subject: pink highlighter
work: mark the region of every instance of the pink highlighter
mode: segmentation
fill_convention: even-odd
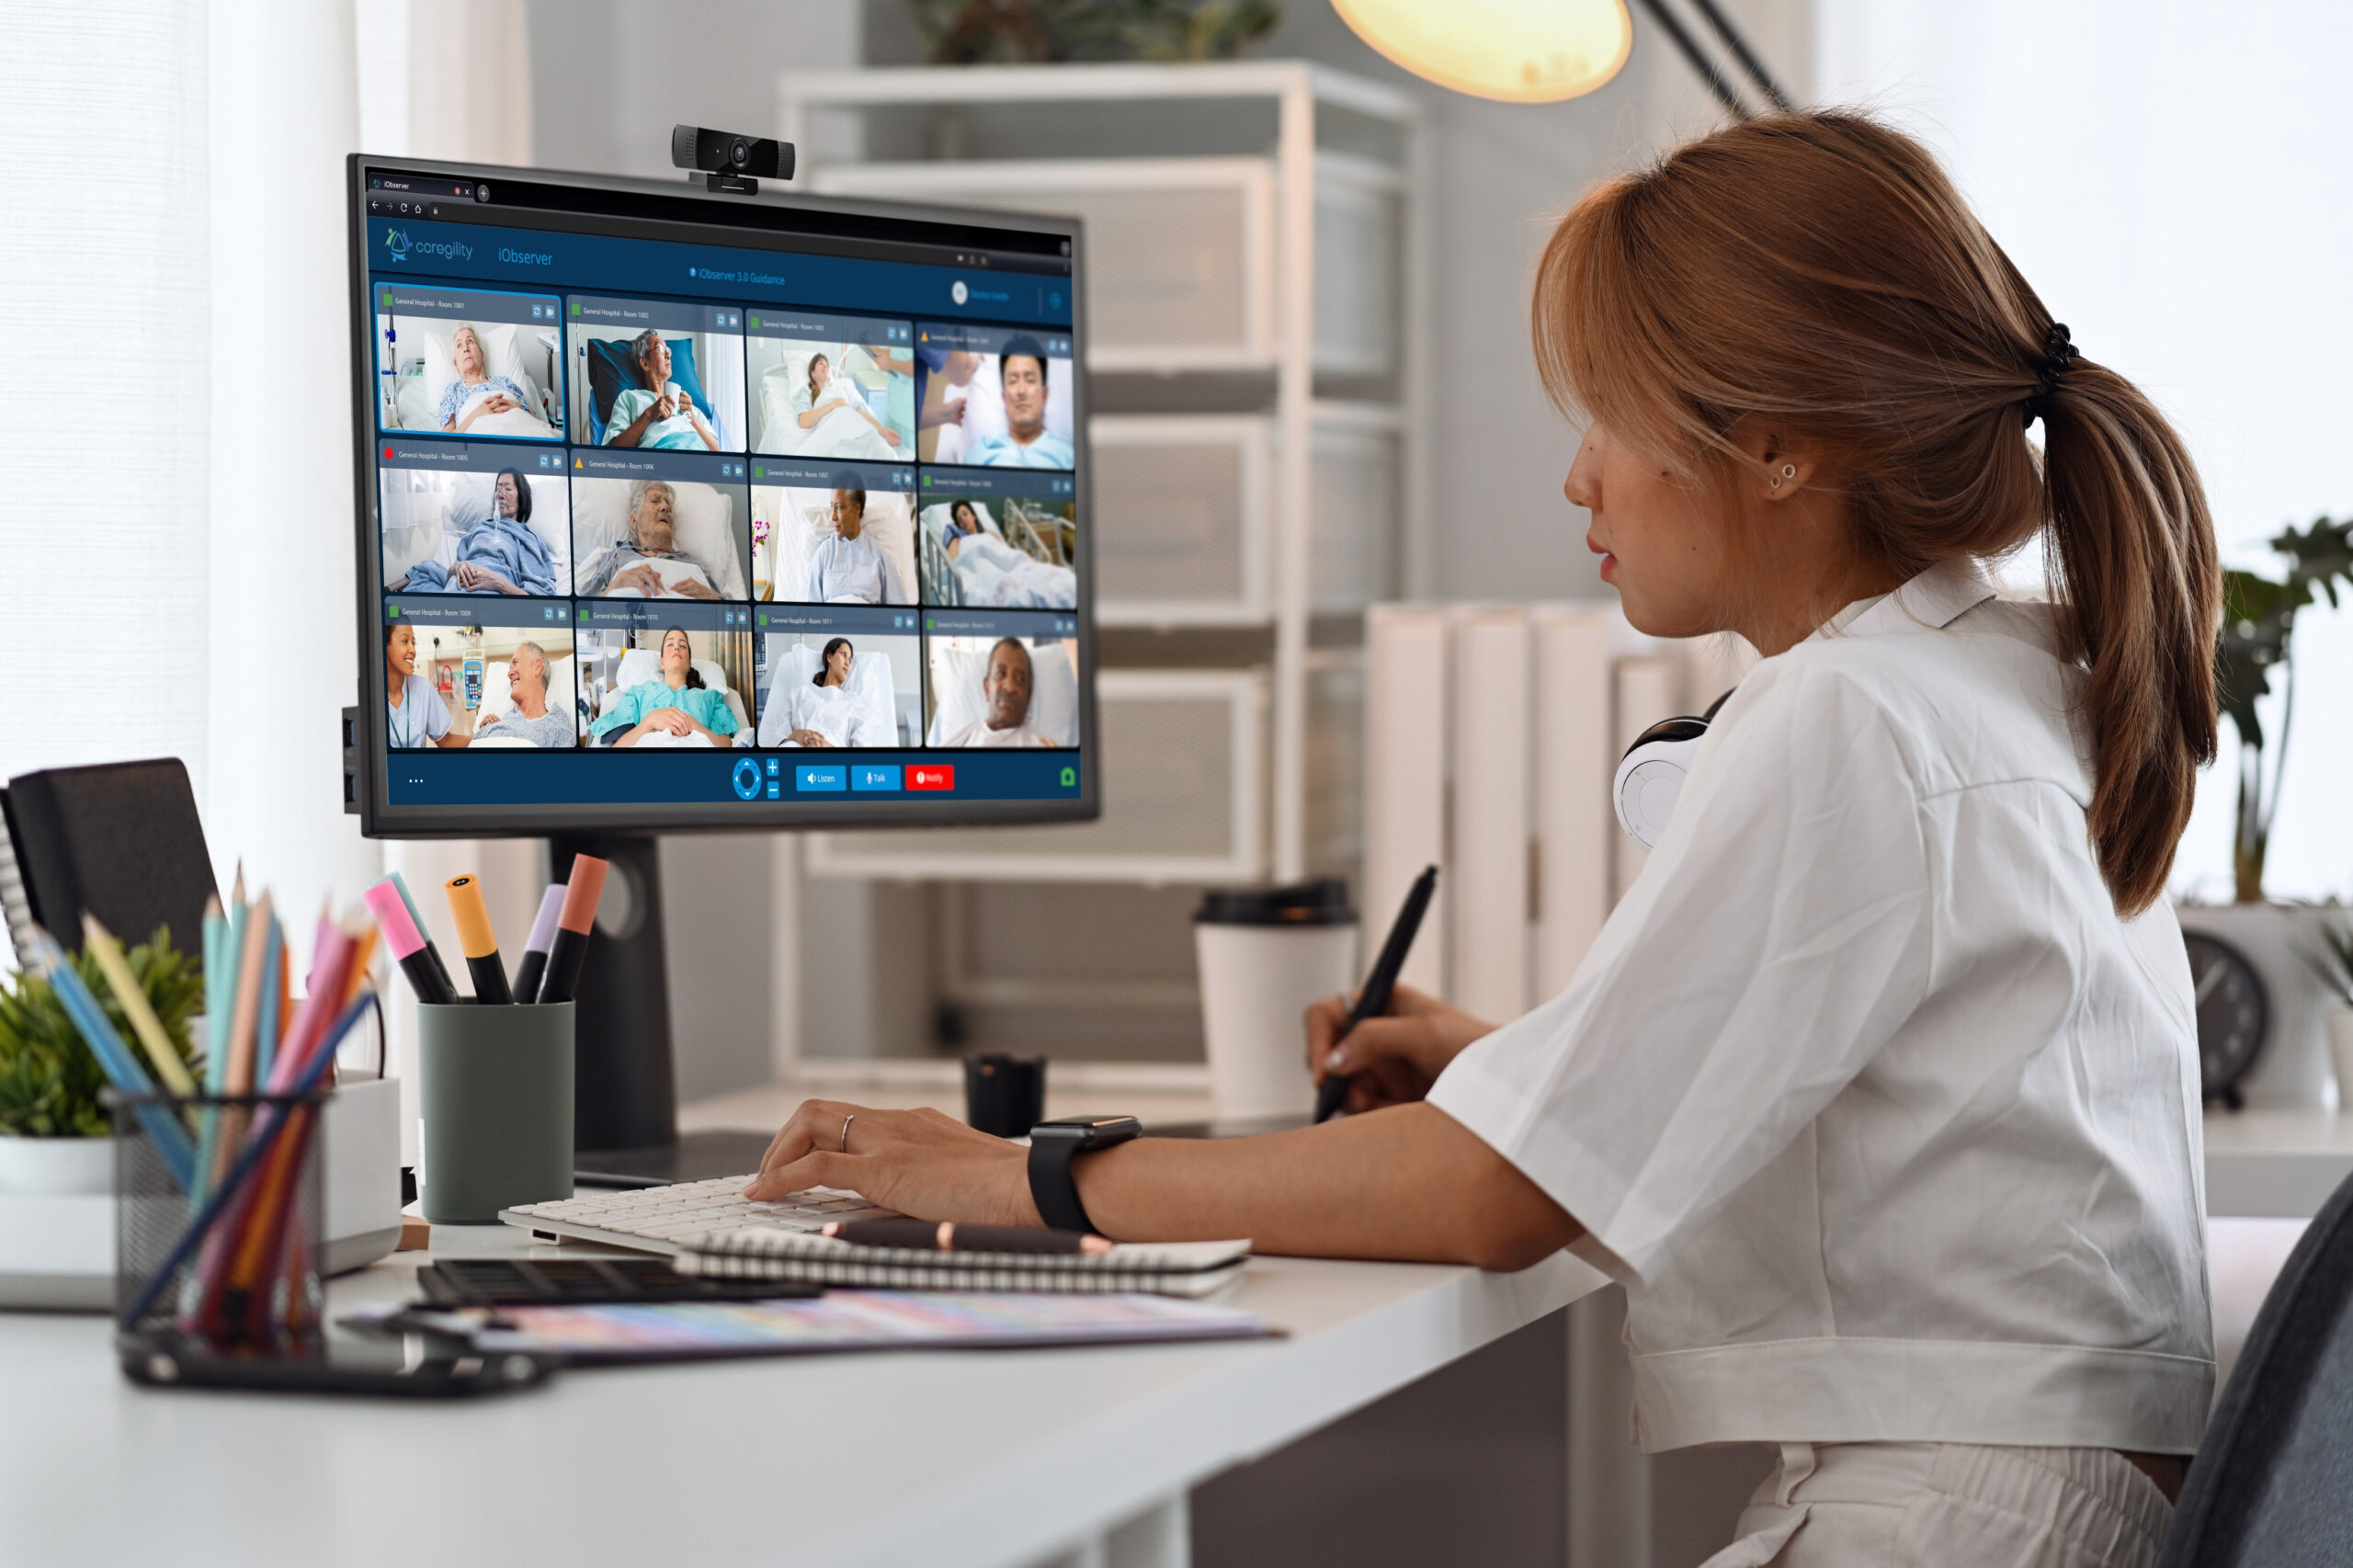
[[[375,915],[388,949],[397,960],[421,1002],[443,1006],[458,1004],[459,998],[434,960],[427,942],[395,888],[387,881],[368,889],[363,896]]]

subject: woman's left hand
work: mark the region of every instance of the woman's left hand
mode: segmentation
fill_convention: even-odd
[[[846,1189],[915,1218],[985,1224],[1038,1226],[1043,1223],[1029,1193],[1026,1151],[1014,1143],[976,1131],[936,1109],[876,1110],[841,1102],[805,1100],[772,1141],[756,1178],[744,1190],[746,1198],[767,1201],[814,1187]]]

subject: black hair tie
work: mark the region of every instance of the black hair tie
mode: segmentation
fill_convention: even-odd
[[[2043,361],[2040,370],[2038,389],[2025,399],[2022,426],[2029,427],[2039,419],[2047,417],[2049,401],[2056,392],[2061,375],[2080,354],[2072,342],[2068,327],[2063,324],[2054,323],[2046,333]]]

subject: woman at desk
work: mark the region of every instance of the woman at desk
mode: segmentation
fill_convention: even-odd
[[[807,1104],[777,1136],[753,1194],[835,1186],[919,1217],[1033,1223],[1051,1210],[1121,1240],[1251,1236],[1262,1251],[1528,1267],[1564,1246],[1624,1283],[1643,1447],[1764,1441],[1781,1455],[1719,1566],[2151,1564],[2210,1402],[2214,1363],[2197,1177],[2199,1103],[2191,982],[2163,888],[2217,723],[2210,651],[2221,608],[2217,549],[2200,480],[2177,434],[2137,388],[2075,347],[1923,147],[1867,118],[1824,111],[1773,115],[1724,129],[1589,194],[1562,222],[1539,265],[1532,315],[1538,366],[1553,398],[1590,419],[1563,488],[1632,624],[1655,636],[1740,631],[1765,655],[1707,728],[1665,832],[1562,994],[1500,1028],[1414,992],[1341,1040],[1342,997],[1309,1013],[1314,1069],[1348,1076],[1350,1116],[1319,1127],[1226,1142],[1139,1139],[1076,1157],[1056,1186],[1029,1181],[1025,1153],[939,1115]],[[1982,565],[2039,541],[2051,551],[2055,604],[1999,600]]]

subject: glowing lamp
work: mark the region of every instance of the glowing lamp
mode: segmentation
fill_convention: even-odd
[[[1395,64],[1439,85],[1480,97],[1520,103],[1553,102],[1586,94],[1609,81],[1627,61],[1633,39],[1631,19],[1622,0],[1333,0],[1337,13],[1364,41]]]

